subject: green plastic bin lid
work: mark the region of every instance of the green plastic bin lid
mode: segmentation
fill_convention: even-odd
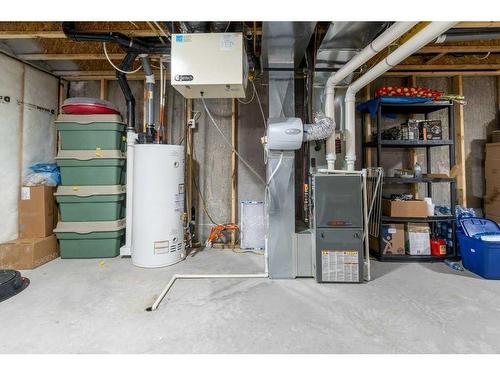
[[[125,228],[125,219],[119,219],[121,220],[111,221],[85,222],[58,222],[57,226],[54,230],[55,233],[70,233],[87,234],[97,232],[115,232],[121,230]]]
[[[125,153],[118,150],[102,150],[98,148],[95,150],[60,150],[57,155],[55,159],[59,160],[64,159],[90,160],[93,159],[126,159]]]
[[[53,194],[56,196],[72,196],[87,197],[99,195],[110,195],[125,194],[126,190],[126,185],[101,185],[99,186],[58,186],[57,191]]]
[[[103,123],[116,123],[126,125],[122,120],[121,115],[115,114],[85,115],[60,114],[55,121],[55,123],[75,123],[82,124]]]

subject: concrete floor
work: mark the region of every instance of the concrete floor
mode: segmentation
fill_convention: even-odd
[[[286,280],[179,280],[156,312],[144,312],[173,273],[192,272],[261,272],[262,256],[233,254],[230,250],[205,250],[182,263],[168,268],[151,270],[135,268],[128,259],[86,260],[55,260],[35,270],[22,272],[31,279],[31,285],[20,294],[0,304],[0,353],[492,353],[500,350],[500,282],[483,280],[467,272],[461,273],[450,270],[443,264],[393,264],[373,262],[373,281],[363,285],[318,284],[312,279]]]

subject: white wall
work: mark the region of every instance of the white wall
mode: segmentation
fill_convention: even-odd
[[[39,162],[53,162],[56,150],[55,145],[56,134],[53,121],[57,112],[58,102],[58,79],[8,57],[0,54],[0,94],[3,98],[0,103],[0,214],[2,221],[0,228],[0,242],[16,239],[18,234],[18,199],[22,177],[30,165]],[[5,96],[10,98],[9,102],[5,102]],[[48,113],[40,108],[49,109]]]

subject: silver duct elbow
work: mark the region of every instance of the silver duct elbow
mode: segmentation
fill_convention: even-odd
[[[305,141],[309,141],[322,140],[330,137],[333,133],[335,129],[335,123],[333,119],[327,116],[320,112],[315,112],[313,116],[314,124],[306,124],[304,129],[305,137]]]

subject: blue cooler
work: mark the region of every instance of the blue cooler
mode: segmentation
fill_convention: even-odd
[[[486,279],[500,279],[500,228],[498,224],[492,220],[480,218],[465,218],[458,220],[464,232],[457,231],[457,234],[460,246],[463,266],[470,271]]]

